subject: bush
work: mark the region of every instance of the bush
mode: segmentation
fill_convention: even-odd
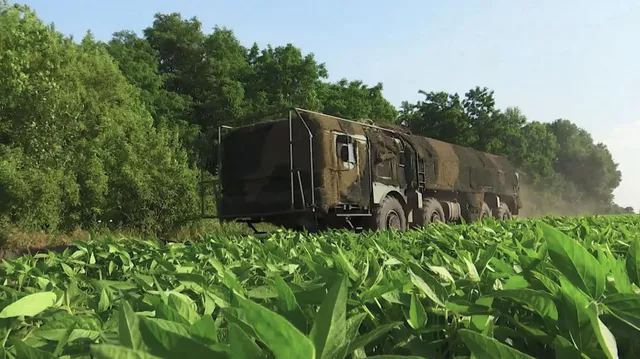
[[[109,54],[89,34],[78,44],[56,32],[53,27],[44,25],[27,7],[15,5],[0,12],[0,71],[3,75],[0,85],[0,194],[4,200],[0,204],[0,219],[22,228],[68,230],[105,224],[120,227],[130,227],[153,232],[163,231],[181,224],[197,213],[197,172],[188,165],[186,152],[181,148],[177,135],[167,130],[157,130],[149,113],[140,98],[140,89],[128,83]]]

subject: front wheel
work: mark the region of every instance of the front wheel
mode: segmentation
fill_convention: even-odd
[[[497,208],[495,217],[500,220],[508,220],[512,218],[512,215],[509,208],[507,204],[503,202],[501,202],[499,207]]]
[[[407,221],[404,209],[401,203],[394,196],[386,196],[383,200],[376,208],[373,214],[373,228],[381,230],[386,230],[393,229],[401,231],[405,231],[407,227]]]

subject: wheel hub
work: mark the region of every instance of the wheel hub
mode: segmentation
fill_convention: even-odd
[[[390,211],[387,216],[387,228],[390,228],[401,229],[401,222],[400,217],[396,211]]]
[[[430,221],[431,223],[436,222],[441,222],[440,214],[436,211],[434,211],[431,215]]]

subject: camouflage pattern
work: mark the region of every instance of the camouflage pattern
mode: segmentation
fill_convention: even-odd
[[[290,122],[288,118],[233,129],[223,138],[221,166],[222,200],[218,211],[225,217],[263,217],[276,213],[313,209],[320,215],[326,215],[337,209],[366,212],[380,200],[373,194],[381,188],[393,188],[404,196],[418,189],[424,197],[431,196],[458,200],[472,211],[476,211],[489,194],[500,197],[500,201],[506,201],[515,215],[520,207],[517,192],[516,170],[506,158],[429,138],[412,135],[399,129],[368,125],[306,110],[296,109]],[[290,123],[291,127],[294,178],[292,191],[289,144]],[[341,150],[352,161],[347,163],[341,159]]]

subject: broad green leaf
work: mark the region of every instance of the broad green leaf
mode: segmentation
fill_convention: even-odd
[[[176,272],[177,269],[176,268],[173,264],[166,260],[160,257],[157,257],[153,259],[156,261],[162,266],[170,272]]]
[[[193,324],[198,321],[200,317],[191,304],[175,293],[171,292],[168,298],[168,305],[176,311],[182,318],[186,319],[189,324]]]
[[[528,289],[506,289],[487,294],[486,296],[493,297],[509,298],[525,304],[529,306],[539,314],[543,318],[554,322],[558,320],[558,312],[553,299],[551,296],[544,292]]]
[[[58,316],[54,316],[54,319],[46,323],[33,331],[34,336],[53,341],[62,341],[65,337],[70,326],[74,328],[67,339],[68,342],[73,342],[80,339],[94,341],[99,338],[101,329],[99,325],[100,324],[79,315],[75,316],[68,315],[70,317]]]
[[[119,315],[119,339],[121,344],[132,349],[138,349],[142,348],[142,340],[139,328],[139,321],[137,316],[129,304],[126,300],[122,300]]]
[[[440,278],[453,284],[455,284],[455,280],[451,274],[445,267],[441,266],[435,266],[429,265],[429,269],[436,273]]]
[[[203,293],[204,289],[207,285],[207,279],[203,276],[199,274],[191,273],[176,273],[175,278],[180,281],[182,285],[183,285],[187,288],[191,289],[198,293]]]
[[[143,317],[147,322],[151,322],[154,326],[166,331],[188,337],[190,336],[189,331],[189,327],[183,324],[178,323],[163,319],[143,316],[138,314],[138,324]]]
[[[236,297],[239,304],[238,315],[240,319],[248,323],[254,328],[259,340],[261,340],[277,357],[288,358],[316,358],[314,343],[284,318],[262,306],[247,299]]]
[[[352,342],[357,336],[362,322],[368,314],[365,313],[360,313],[353,316],[348,319],[346,325],[347,330],[346,331],[346,338],[348,343]]]
[[[409,314],[409,323],[413,329],[423,329],[427,322],[427,316],[424,307],[419,299],[414,292],[411,296],[411,300]]]
[[[598,315],[598,310],[596,302],[591,302],[586,310],[588,316],[601,348],[604,352],[608,359],[618,359],[618,350],[616,341],[613,335],[600,319]]]
[[[555,359],[590,359],[577,348],[568,340],[561,336],[556,336],[553,343],[555,352]]]
[[[339,247],[337,247],[338,254],[337,258],[342,264],[342,265],[346,270],[349,276],[352,280],[357,280],[360,276],[359,272],[358,272],[349,260],[342,249]]]
[[[108,344],[100,344],[96,345],[91,345],[91,353],[94,358],[99,359],[159,359],[162,357],[155,356],[143,351],[137,350],[130,348]]]
[[[256,359],[262,357],[262,349],[236,324],[232,322],[229,326],[229,340],[231,351],[231,358],[236,359]]]
[[[58,342],[58,343],[53,353],[53,356],[58,357],[61,355],[63,351],[65,346],[66,346],[73,331],[75,329],[76,323],[74,323],[68,327]]]
[[[300,309],[294,294],[291,289],[282,278],[282,277],[276,274],[273,274],[274,282],[280,298],[284,304],[283,310],[284,309],[289,312],[296,311]]]
[[[561,290],[559,285],[546,276],[538,272],[532,270],[531,274],[534,277],[549,291],[552,296],[556,297],[560,296]]]
[[[252,337],[259,338],[258,334],[253,327],[244,321],[234,314],[231,310],[227,309],[223,309],[224,317],[229,323],[233,323],[239,326],[246,333]]]
[[[41,292],[30,294],[10,304],[0,311],[0,318],[7,318],[23,316],[35,316],[41,313],[56,303],[57,297],[54,292]]]
[[[346,278],[339,277],[331,287],[324,299],[316,316],[315,321],[309,336],[314,342],[317,358],[332,358],[337,355],[346,342],[346,315],[347,293],[347,283]]]
[[[506,282],[503,287],[505,290],[514,289],[522,289],[530,287],[528,282],[524,277],[520,275],[515,275],[517,276],[511,276]]]
[[[107,293],[104,287],[101,291],[101,292],[98,304],[98,312],[103,312],[108,310],[110,305],[110,301]]]
[[[467,316],[477,314],[483,315],[487,315],[493,312],[493,309],[489,308],[494,298],[487,297],[477,299],[480,302],[473,303],[460,299],[455,299],[447,302],[447,309],[458,315],[463,315]],[[489,305],[481,304],[485,303]]]
[[[464,261],[467,267],[468,275],[469,280],[470,280],[475,283],[480,282],[480,277],[476,268],[474,264],[468,258],[464,257],[463,256],[463,261]]]
[[[484,250],[483,250],[475,263],[475,267],[479,270],[481,275],[484,272],[486,267],[489,262],[494,256],[497,250],[498,246],[498,244],[496,243]]]
[[[162,357],[170,356],[173,357],[179,357],[184,356],[186,352],[191,356],[201,358],[209,357],[214,358],[219,356],[219,352],[213,350],[209,347],[189,337],[185,328],[183,333],[168,330],[168,326],[163,326],[158,322],[145,317],[139,317],[141,335],[145,346],[149,348],[149,352],[154,355]]]
[[[23,342],[24,341],[14,340],[14,346],[18,359],[24,358],[35,359],[55,359],[56,357],[52,354],[46,351],[32,347]]]
[[[75,275],[75,273],[73,269],[67,264],[63,262],[60,263],[60,264],[65,274],[70,277],[74,277]]]
[[[162,302],[159,302],[155,305],[156,315],[159,318],[178,323],[188,326],[192,324],[188,319],[183,316],[175,309]]]
[[[626,260],[626,268],[628,276],[632,283],[640,287],[640,238],[635,238],[630,244],[627,255]]]
[[[275,285],[280,301],[280,305],[285,312],[285,317],[297,327],[301,331],[306,331],[306,320],[293,292],[284,280],[279,275],[275,274],[273,276]]]
[[[472,327],[479,331],[483,332],[487,329],[488,325],[492,318],[492,315],[480,314],[475,314],[471,316],[471,321]],[[491,307],[493,303],[494,298],[490,297],[481,297],[476,300],[475,305],[478,307]]]
[[[560,277],[561,287],[561,300],[562,306],[559,310],[559,316],[569,332],[566,335],[572,339],[579,349],[584,350],[588,345],[593,336],[593,332],[590,327],[590,321],[587,309],[589,302],[587,295],[582,292],[563,276]]]
[[[467,329],[462,329],[457,332],[476,359],[533,359],[534,358],[492,338],[480,334]]]
[[[247,295],[249,298],[262,299],[266,299],[277,298],[278,296],[277,292],[273,290],[270,286],[258,286],[260,287],[255,287],[247,291]]]
[[[381,325],[377,327],[371,331],[356,338],[349,346],[348,353],[350,353],[359,348],[362,348],[386,334],[392,329],[397,327],[403,323],[401,322],[393,322],[393,323]]]
[[[412,283],[427,295],[432,300],[437,304],[441,306],[445,306],[445,303],[448,297],[446,290],[436,279],[414,263],[410,263],[409,273],[411,278]]]
[[[189,328],[189,334],[194,338],[199,339],[202,341],[208,342],[213,344],[218,342],[218,335],[217,337],[218,329],[216,323],[211,315],[205,315],[195,323]]]
[[[340,349],[340,352],[335,356],[338,358],[345,358],[349,352],[349,346],[352,341],[354,341],[358,333],[359,328],[363,320],[367,314],[365,313],[361,313],[351,317],[347,320],[346,325],[345,337],[346,339],[343,345]]]
[[[505,275],[517,275],[517,274],[511,266],[504,261],[495,257],[494,257],[490,259],[490,264],[492,264],[496,269],[498,271]]]
[[[613,294],[605,299],[603,303],[608,311],[620,320],[639,331],[640,331],[640,295],[636,294]]]
[[[634,293],[633,286],[625,268],[625,262],[622,260],[613,260],[612,269],[612,275],[614,279],[614,285],[618,293]]]
[[[547,246],[552,261],[556,267],[561,272],[576,286],[595,299],[600,298],[604,292],[605,286],[605,273],[595,257],[588,252],[584,247],[558,230],[542,222],[541,226],[544,233]]]

